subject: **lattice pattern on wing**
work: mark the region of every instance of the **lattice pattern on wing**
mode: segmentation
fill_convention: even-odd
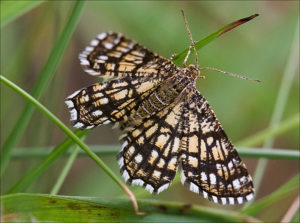
[[[169,187],[176,173],[178,165],[178,154],[180,147],[180,140],[182,131],[183,101],[182,101],[174,105],[173,104],[147,119],[141,124],[129,130],[124,138],[122,149],[119,155],[119,164],[121,169],[121,173],[126,181],[126,182],[130,184],[143,186],[151,193],[159,193]]]
[[[236,150],[227,137],[221,126],[207,102],[197,90],[195,84],[196,80],[199,76],[199,69],[195,64],[184,68],[177,67],[169,60],[161,57],[120,34],[111,32],[104,32],[91,42],[79,56],[80,62],[84,70],[92,75],[110,77],[110,82],[98,83],[75,92],[67,98],[65,102],[70,110],[72,124],[79,129],[92,128],[98,125],[110,123],[121,123],[120,128],[126,132],[122,137],[124,141],[118,160],[124,179],[130,184],[143,186],[152,193],[159,193],[169,187],[176,173],[178,166],[182,166],[181,177],[182,183],[190,190],[196,193],[202,193],[205,198],[221,204],[240,204],[251,199],[254,192],[252,180],[244,164],[239,157]]]
[[[128,76],[135,77],[145,77],[147,76],[165,78],[171,76],[174,71],[178,69],[171,61],[165,58],[161,57],[136,43],[135,41],[129,39],[118,33],[110,32],[105,32],[98,35],[96,39],[92,40],[91,42],[79,56],[80,62],[84,70],[91,75],[114,77],[124,77]]]
[[[94,127],[101,124],[106,124],[114,122],[126,121],[131,114],[136,110],[141,101],[157,88],[157,87],[162,81],[158,79],[140,78],[134,80],[130,77],[126,77],[117,79],[102,83],[98,83],[75,92],[66,99],[65,101],[71,113],[71,121],[74,127],[82,129]]]
[[[181,179],[183,184],[195,193],[203,193],[204,197],[217,203],[224,204],[240,204],[251,199],[253,196],[254,190],[252,180],[244,164],[239,157],[235,148],[229,140],[206,100],[195,88],[184,108],[184,121],[183,136],[181,140],[181,154],[182,174]]]

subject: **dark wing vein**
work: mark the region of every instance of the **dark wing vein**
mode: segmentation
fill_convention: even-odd
[[[185,127],[183,131],[182,154],[181,153],[182,169],[182,183],[191,190],[196,193],[203,193],[204,197],[212,200],[217,203],[226,204],[242,203],[252,198],[254,191],[251,176],[249,175],[245,165],[241,160],[232,144],[226,135],[223,129],[206,100],[195,88],[185,106]]]

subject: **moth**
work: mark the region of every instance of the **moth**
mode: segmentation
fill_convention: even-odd
[[[112,123],[118,123],[124,134],[120,137],[123,142],[121,151],[118,156],[118,161],[122,176],[128,184],[142,186],[151,193],[159,193],[169,187],[178,169],[181,168],[181,183],[194,193],[201,194],[206,198],[220,204],[240,204],[253,198],[254,192],[253,183],[245,165],[239,156],[235,148],[228,138],[221,125],[207,101],[196,88],[196,80],[199,76],[200,70],[197,64],[181,67],[176,66],[172,61],[158,55],[119,33],[111,32],[103,32],[90,42],[83,52],[79,54],[80,63],[86,73],[99,77],[109,77],[108,81],[99,83],[80,89],[66,98],[65,102],[71,114],[71,122],[74,127],[81,129],[89,129],[101,125]]]

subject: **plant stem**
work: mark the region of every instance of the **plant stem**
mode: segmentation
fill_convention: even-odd
[[[283,74],[283,78],[278,95],[271,120],[269,128],[271,129],[276,128],[279,124],[282,118],[285,107],[291,87],[293,83],[293,80],[297,72],[299,61],[299,29],[298,31],[299,25],[299,21],[297,21],[295,32],[294,39],[291,45],[290,53],[285,70]],[[256,194],[258,193],[267,164],[267,159],[260,159],[256,167],[253,179],[256,190]],[[272,148],[275,138],[271,137],[264,142],[263,148]],[[248,207],[254,200],[254,198],[244,206]]]
[[[300,151],[296,150],[288,149],[273,149],[267,148],[263,150],[260,148],[250,148],[238,147],[237,149],[239,154],[243,157],[248,158],[262,158],[275,159],[296,160],[300,160]],[[23,147],[15,150],[12,154],[12,158],[18,159],[35,158],[43,158],[49,155],[49,151],[53,151],[51,147],[37,147],[33,148]],[[115,156],[120,150],[120,145],[88,145],[91,150],[95,153],[102,156],[104,155],[111,156],[111,155]],[[86,156],[86,153],[81,150],[78,152],[78,156]],[[72,152],[68,151],[61,155],[65,156],[69,156]]]
[[[57,180],[57,181],[52,189],[50,193],[50,195],[56,195],[59,191],[62,185],[74,162],[80,149],[78,146],[75,146],[71,152],[71,154],[60,174]]]

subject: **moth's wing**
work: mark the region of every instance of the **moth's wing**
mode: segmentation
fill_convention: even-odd
[[[159,193],[169,187],[176,173],[178,165],[178,154],[180,147],[180,140],[182,132],[182,126],[183,110],[184,100],[168,107],[152,116],[144,121],[139,126],[134,126],[124,135],[122,149],[118,157],[118,162],[120,166],[121,173],[127,183],[134,185],[139,185],[144,187],[151,193]]]
[[[157,86],[161,83],[161,80],[157,78],[156,79],[142,78],[133,79],[130,77],[125,77],[117,79],[109,81],[95,84],[77,91],[66,98],[65,102],[70,111],[71,117],[71,122],[74,127],[82,129],[91,128],[101,124],[116,123],[114,122],[126,121],[133,111],[145,97],[155,90]]]
[[[184,108],[184,123],[183,136],[181,142],[181,163],[182,167],[181,178],[183,184],[191,191],[197,193],[202,193],[204,197],[217,203],[224,204],[240,204],[253,198],[254,190],[251,176],[249,174],[244,163],[240,158],[235,148],[230,141],[206,100],[195,88]]]
[[[146,77],[150,76],[154,78],[158,76],[161,78],[168,77],[176,70],[178,69],[171,61],[165,58],[161,57],[138,44],[136,42],[125,37],[121,33],[105,32],[98,35],[96,39],[93,39],[85,49],[79,56],[80,62],[84,70],[91,75],[113,77]]]

